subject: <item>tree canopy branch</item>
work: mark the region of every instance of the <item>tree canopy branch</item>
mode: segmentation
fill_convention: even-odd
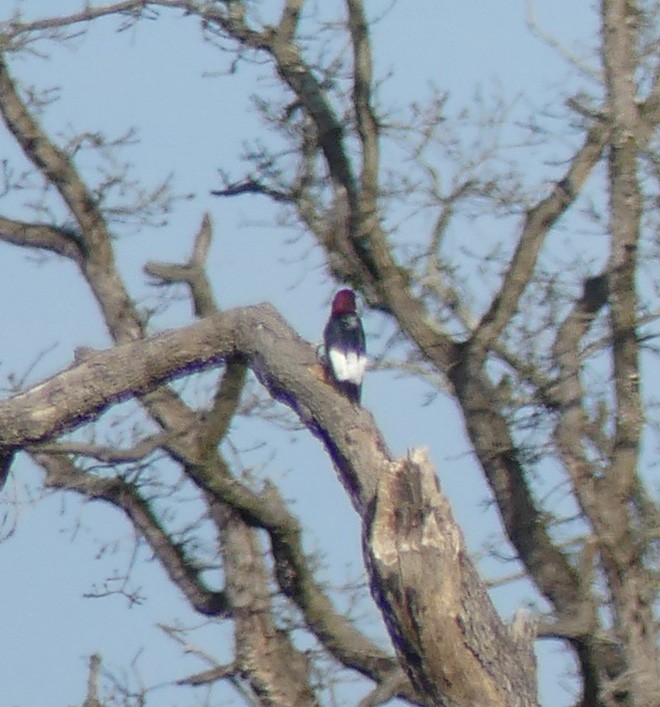
[[[609,136],[609,130],[606,124],[597,123],[588,132],[582,145],[571,160],[569,168],[562,178],[554,186],[549,194],[528,211],[513,257],[506,272],[501,286],[471,337],[471,346],[482,355],[493,347],[519,306],[520,298],[530,280],[547,233],[557,221],[577,199],[591,171],[601,158]]]
[[[205,615],[216,616],[228,615],[229,607],[224,592],[213,591],[206,586],[199,571],[187,558],[183,548],[172,541],[145,499],[141,495],[134,485],[118,477],[110,478],[100,478],[77,469],[69,459],[60,455],[55,456],[38,453],[34,458],[47,470],[46,485],[52,488],[59,488],[77,492],[88,498],[103,500],[124,512],[135,528],[147,542],[174,584],[180,589],[196,610]]]
[[[0,216],[0,240],[16,245],[49,251],[73,261],[79,265],[82,263],[81,244],[77,235],[69,229],[45,224],[21,221]]]
[[[77,259],[89,282],[97,284],[96,293],[97,299],[105,313],[107,324],[119,339],[138,338],[142,335],[142,325],[131,303],[129,295],[120,280],[116,277],[114,256],[109,232],[101,210],[79,174],[71,158],[50,139],[22,101],[15,83],[9,72],[4,56],[0,52],[0,111],[7,127],[23,150],[26,156],[55,188],[75,219],[79,229],[80,249],[82,258]]]

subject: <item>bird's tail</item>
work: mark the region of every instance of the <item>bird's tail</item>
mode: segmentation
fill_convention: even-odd
[[[361,392],[362,386],[349,381],[336,381],[335,385],[342,393],[344,395],[355,404],[360,405],[361,399]]]

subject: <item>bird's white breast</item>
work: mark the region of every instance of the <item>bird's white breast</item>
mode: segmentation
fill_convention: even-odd
[[[336,380],[344,382],[345,381],[358,385],[362,383],[367,363],[367,356],[353,351],[343,351],[332,347],[328,353],[331,366]]]

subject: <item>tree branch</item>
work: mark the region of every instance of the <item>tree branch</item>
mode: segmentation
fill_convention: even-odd
[[[294,200],[293,194],[266,185],[256,179],[248,178],[237,183],[228,184],[225,188],[218,190],[212,190],[211,194],[215,196],[226,197],[231,197],[246,194],[252,194],[265,196],[275,202],[284,203],[292,203]]]
[[[290,42],[294,40],[296,31],[300,20],[300,13],[304,4],[304,0],[285,0],[277,30],[278,34],[286,41]]]
[[[133,308],[128,294],[116,274],[110,235],[99,207],[81,179],[71,159],[53,143],[27,109],[20,97],[16,86],[9,73],[4,58],[0,52],[0,111],[7,127],[23,150],[26,156],[55,188],[69,209],[79,226],[80,249],[83,259],[76,258],[88,280],[98,284],[98,289],[95,293],[104,312],[107,324],[119,340],[140,338],[142,334],[142,325]]]
[[[501,286],[471,337],[471,347],[482,355],[492,348],[518,308],[521,296],[531,279],[541,249],[548,231],[577,199],[591,171],[601,157],[609,136],[609,131],[606,125],[598,123],[589,130],[583,144],[571,160],[569,168],[561,180],[556,182],[550,194],[528,211],[514,254]]]
[[[348,12],[348,21],[353,47],[353,100],[357,126],[362,146],[361,196],[360,202],[362,213],[363,229],[369,230],[371,224],[377,223],[378,216],[377,199],[379,188],[378,172],[379,160],[378,135],[378,124],[371,105],[372,63],[368,24],[364,12],[362,0],[346,0]]]
[[[87,7],[79,12],[61,16],[56,16],[30,21],[13,21],[9,23],[7,35],[13,38],[46,30],[52,30],[90,22],[99,18],[115,15],[139,15],[149,4],[148,0],[122,0],[124,1],[97,7]]]
[[[44,224],[25,222],[0,216],[0,239],[8,243],[23,247],[36,248],[42,250],[46,250],[71,260],[81,266],[83,257],[81,250],[81,244],[77,234],[63,227],[57,227]]]
[[[319,703],[310,686],[310,669],[308,656],[294,647],[289,632],[278,630],[273,616],[272,597],[262,544],[255,530],[247,526],[236,512],[225,504],[211,499],[209,504],[211,516],[218,527],[226,578],[226,591],[231,606],[235,629],[236,661],[262,704],[313,706]]]
[[[69,441],[57,443],[48,442],[32,445],[29,451],[45,455],[74,455],[78,457],[89,457],[106,464],[121,464],[141,461],[166,444],[169,435],[163,434],[157,434],[144,438],[130,448],[105,447],[107,446]]]
[[[630,4],[623,0],[604,0],[604,59],[608,92],[608,103],[612,117],[613,131],[609,161],[610,196],[612,245],[608,266],[611,282],[611,302],[610,311],[612,335],[614,376],[617,408],[616,428],[614,438],[614,453],[608,481],[618,487],[623,497],[629,496],[634,483],[643,417],[639,385],[639,353],[636,335],[638,303],[636,280],[638,246],[640,237],[641,195],[637,172],[638,147],[635,138],[639,121],[634,74],[636,65],[635,48],[636,39],[635,22]]]
[[[642,197],[638,173],[640,118],[637,99],[638,51],[638,8],[629,0],[602,0],[602,47],[607,93],[607,108],[613,125],[608,164],[611,244],[608,270],[610,281],[610,317],[614,390],[617,409],[611,463],[605,473],[608,493],[614,495],[609,509],[613,516],[606,532],[600,535],[603,563],[617,618],[616,624],[627,664],[634,667],[625,677],[635,704],[651,706],[660,686],[660,664],[656,637],[650,627],[654,625],[653,599],[657,591],[657,579],[645,564],[634,519],[629,516],[639,479],[638,472],[641,438],[644,422],[640,384],[639,342],[637,336],[638,299],[637,288],[637,265],[641,231]]]
[[[537,704],[534,660],[531,637],[519,644],[496,617],[485,589],[468,557],[462,535],[452,516],[448,503],[440,489],[433,468],[424,452],[417,450],[381,471],[375,497],[365,522],[365,551],[371,572],[372,590],[382,609],[398,652],[413,684],[436,704],[468,705],[487,704],[493,707],[513,707]]]
[[[184,264],[178,264],[155,262],[149,262],[144,267],[144,272],[148,275],[159,280],[164,284],[185,283],[189,286],[194,308],[194,312],[197,317],[202,317],[217,311],[211,285],[206,274],[206,261],[212,237],[212,225],[209,215],[205,213],[195,239],[192,253],[188,262]]]
[[[75,491],[88,498],[102,500],[123,511],[136,529],[147,542],[174,584],[180,589],[194,608],[201,613],[210,616],[228,616],[229,607],[224,592],[211,591],[205,584],[199,572],[187,558],[182,547],[174,543],[168,535],[146,501],[134,485],[117,477],[111,478],[99,478],[77,469],[70,460],[65,457],[39,454],[34,455],[35,460],[46,469],[46,487]]]

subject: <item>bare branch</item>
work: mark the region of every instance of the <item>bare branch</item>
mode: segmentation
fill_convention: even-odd
[[[516,249],[501,286],[472,336],[472,346],[483,354],[497,341],[518,307],[521,296],[530,280],[547,233],[557,221],[577,199],[591,171],[601,157],[609,135],[607,125],[597,124],[589,130],[583,144],[571,160],[569,168],[561,180],[556,183],[550,194],[528,211]]]
[[[625,0],[602,0],[603,26],[602,50],[607,92],[607,107],[613,124],[608,163],[611,243],[608,270],[610,281],[610,318],[615,396],[617,409],[611,463],[606,472],[606,486],[616,497],[610,505],[611,518],[609,527],[600,537],[603,541],[603,562],[618,620],[618,630],[627,664],[635,667],[626,678],[636,703],[651,706],[660,684],[660,663],[656,638],[648,628],[653,625],[653,598],[657,589],[657,579],[645,565],[634,528],[636,521],[626,517],[638,483],[638,467],[644,418],[640,388],[640,355],[637,334],[637,320],[639,304],[637,289],[637,263],[641,233],[642,197],[638,172],[640,121],[636,80],[638,64],[638,11],[635,3]],[[620,581],[623,574],[629,579],[626,583]]]
[[[398,669],[388,678],[381,683],[358,703],[357,707],[375,707],[386,704],[398,695],[404,693],[408,686],[408,680],[405,674],[402,670]]]
[[[553,356],[559,367],[559,375],[554,394],[560,404],[560,416],[555,432],[555,438],[566,468],[573,479],[574,490],[583,511],[597,529],[611,522],[610,514],[614,509],[604,509],[602,491],[597,490],[603,483],[596,478],[583,446],[583,441],[587,436],[587,416],[583,407],[584,391],[580,376],[583,363],[579,347],[582,340],[600,310],[607,304],[609,297],[609,286],[607,274],[585,280],[583,295],[576,303],[558,330],[553,349]]]
[[[87,693],[84,701],[81,707],[102,707],[102,703],[98,700],[98,684],[101,661],[99,654],[92,654],[89,659],[89,671],[88,678]]]
[[[134,485],[119,478],[99,478],[78,470],[69,460],[61,456],[34,454],[35,460],[47,470],[46,483],[48,487],[75,491],[89,498],[106,501],[124,512],[136,529],[147,542],[174,584],[180,589],[196,610],[205,615],[218,616],[226,615],[229,608],[224,593],[210,590],[205,584],[198,569],[187,558],[182,547],[174,543],[164,529],[147,502]]]
[[[178,685],[198,686],[212,683],[233,676],[237,671],[237,667],[234,663],[224,666],[220,666],[176,680]]]
[[[183,648],[185,653],[197,656],[212,667],[208,670],[177,680],[177,685],[188,685],[195,686],[212,683],[225,678],[232,679],[235,674],[239,671],[239,666],[235,663],[231,663],[227,665],[221,665],[205,650],[199,646],[191,644],[184,636],[185,630],[160,623],[158,626],[167,636],[177,643]]]
[[[24,222],[0,216],[0,240],[16,245],[50,251],[56,254],[74,261],[79,265],[82,263],[81,243],[77,235],[72,231],[64,227],[57,227],[44,224]]]
[[[290,42],[294,40],[296,30],[298,26],[300,17],[300,13],[304,4],[304,0],[286,0],[282,12],[278,26],[277,31],[284,41]]]
[[[536,12],[536,8],[533,0],[526,0],[526,16],[528,25],[532,31],[542,39],[565,60],[579,70],[579,72],[590,78],[600,83],[602,80],[602,76],[595,67],[590,66],[573,51],[541,27]]]
[[[243,521],[235,511],[223,504],[211,499],[210,512],[218,528],[224,562],[227,595],[232,607],[235,630],[236,659],[242,673],[247,679],[261,703],[314,707],[319,703],[310,686],[309,658],[294,647],[291,636],[277,627],[273,613],[271,589],[262,545],[259,535]]]
[[[205,267],[212,236],[212,225],[209,215],[205,214],[195,239],[193,250],[189,261],[184,264],[175,264],[155,262],[150,262],[144,265],[144,272],[148,275],[159,280],[163,284],[185,283],[189,286],[194,306],[195,316],[202,317],[217,311],[211,285],[206,274]]]
[[[111,277],[114,272],[114,256],[112,251],[110,234],[99,208],[68,156],[49,139],[22,101],[4,60],[0,53],[0,111],[8,128],[22,148],[26,156],[54,186],[70,210],[79,227],[80,249],[84,257],[82,264],[83,271],[92,280]],[[112,328],[116,322],[123,322],[121,339],[138,338],[142,335],[142,326],[133,309],[127,292],[118,279],[114,278],[112,284],[112,296],[97,297],[104,311],[108,325]]]
[[[371,105],[372,73],[372,63],[368,24],[364,12],[362,0],[346,0],[349,27],[353,46],[354,79],[353,92],[354,107],[362,148],[361,199],[362,219],[362,227],[366,232],[377,222],[378,214],[377,206],[379,153],[378,144],[378,124]]]
[[[289,203],[293,202],[293,195],[288,193],[268,186],[255,179],[247,179],[240,182],[228,185],[224,188],[219,190],[212,190],[211,194],[215,196],[226,197],[230,197],[245,194],[253,194],[266,196],[276,202]]]
[[[12,37],[43,31],[69,27],[77,24],[86,23],[98,18],[114,15],[128,14],[134,16],[139,16],[149,4],[148,0],[126,0],[94,8],[89,6],[79,12],[61,16],[55,16],[27,22],[17,21],[8,22],[2,34]]]
[[[158,434],[146,438],[129,448],[106,447],[104,446],[70,441],[58,443],[44,443],[32,445],[30,451],[36,453],[53,455],[69,455],[90,457],[107,464],[116,464],[129,463],[143,460],[168,442],[170,436],[166,434]]]
[[[633,485],[639,450],[639,441],[643,420],[639,384],[640,377],[638,345],[636,335],[638,303],[636,283],[636,266],[640,235],[641,195],[637,172],[638,147],[635,139],[639,118],[634,77],[635,57],[635,20],[627,3],[620,0],[604,0],[605,16],[604,53],[608,92],[608,101],[613,123],[613,132],[609,163],[611,190],[611,228],[613,236],[610,260],[608,265],[611,281],[611,305],[610,309],[613,346],[613,360],[618,414],[614,443],[615,448],[609,482],[618,485],[623,497],[628,496]]]
[[[190,265],[194,265],[200,269],[204,269],[206,266],[213,235],[213,228],[211,218],[207,211],[204,215],[195,239],[192,253],[189,262]],[[212,312],[204,312],[203,316]]]

